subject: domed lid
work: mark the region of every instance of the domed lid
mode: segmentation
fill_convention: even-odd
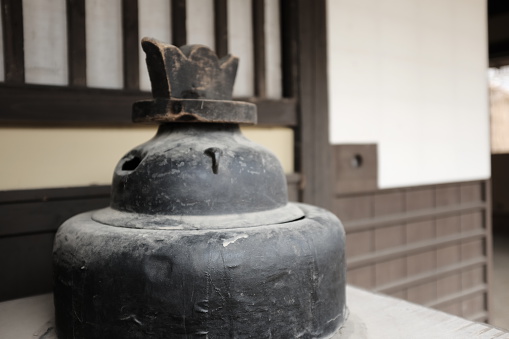
[[[143,38],[142,46],[147,56],[147,62],[154,99],[137,102],[133,105],[133,121],[138,122],[161,122],[157,135],[151,140],[135,148],[122,158],[115,169],[112,188],[112,198],[110,208],[98,211],[92,217],[97,221],[112,225],[126,227],[165,229],[229,228],[256,226],[287,222],[303,217],[303,212],[296,206],[288,202],[286,178],[278,160],[270,151],[242,137],[238,123],[254,124],[256,120],[256,106],[250,103],[231,101],[234,80],[239,58],[228,55],[220,59],[207,47],[199,45],[191,45],[180,48],[162,43],[153,39]]]

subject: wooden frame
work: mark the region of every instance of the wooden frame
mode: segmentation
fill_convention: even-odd
[[[301,201],[327,208],[331,207],[332,196],[331,183],[332,178],[331,165],[331,151],[328,134],[329,123],[328,116],[327,61],[326,44],[326,5],[325,0],[282,0],[281,12],[283,55],[283,68],[284,82],[283,91],[284,95],[298,97],[298,122],[295,135],[295,168],[303,177],[301,185]]]
[[[131,118],[131,106],[136,101],[152,97],[149,92],[70,87],[31,85],[18,85],[0,84],[0,100],[2,107],[0,111],[0,125],[10,126],[110,126],[133,125]],[[258,119],[260,125],[293,126],[297,124],[296,109],[297,103],[295,99],[284,99],[276,100],[252,98],[238,98],[238,100],[251,102],[256,104],[260,113]],[[40,119],[43,114],[45,119]]]
[[[69,75],[69,86],[52,86],[24,84],[23,28],[23,10],[21,1],[9,0],[2,0],[2,12],[4,40],[5,70],[5,83],[0,85],[0,125],[51,126],[85,126],[124,125],[131,124],[130,116],[131,106],[134,101],[150,98],[152,94],[139,90],[139,53],[123,53],[123,89],[118,90],[86,88],[86,55],[85,0],[67,0],[68,59]],[[277,100],[269,100],[265,98],[264,1],[252,0],[254,34],[253,41],[255,47],[255,98],[236,98],[258,104],[259,120],[260,125],[269,125],[294,127],[298,123],[297,103],[295,95]],[[137,50],[139,42],[138,29],[138,8],[136,0],[122,0],[122,39],[124,51]],[[219,56],[228,54],[227,0],[214,0],[214,13],[216,48]],[[172,37],[173,43],[180,46],[186,44],[186,0],[174,0],[171,7]]]
[[[68,56],[69,78],[69,86],[86,86],[86,58],[82,57],[86,54],[86,47],[85,6],[85,0],[67,0],[66,3],[67,13],[68,47],[69,51]]]
[[[1,10],[3,30],[4,59],[5,79],[5,83],[24,83],[25,79],[24,60],[24,45],[23,22],[23,13],[22,2],[17,0],[1,0]]]

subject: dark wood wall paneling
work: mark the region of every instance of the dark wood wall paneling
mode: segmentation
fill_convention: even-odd
[[[254,82],[255,96],[261,98],[266,97],[266,52],[265,45],[266,47],[265,30],[265,11],[264,0],[252,0],[253,45],[254,49]]]
[[[488,23],[489,57],[490,67],[497,67],[504,66],[509,64],[509,33],[507,29],[507,23],[509,19],[509,6],[507,1],[503,0],[488,0]]]
[[[222,57],[228,54],[228,33],[227,4],[227,0],[214,0],[214,27],[215,45],[215,49],[218,56]]]
[[[69,79],[69,85],[82,87],[86,86],[86,49],[85,4],[85,0],[66,0],[67,18],[67,27],[68,57]]]
[[[491,154],[491,175],[493,186],[492,192],[493,194],[493,226],[495,231],[502,233],[509,228],[506,226],[509,225],[509,192],[507,188],[509,187],[509,176],[507,175],[509,172],[509,154]]]
[[[29,190],[0,192],[0,271],[8,273],[2,275],[0,286],[0,301],[49,292],[52,288],[52,268],[51,257],[54,235],[58,226],[68,218],[78,213],[107,206],[109,202],[109,187],[83,187],[85,188]]]
[[[23,17],[22,1],[16,0],[1,0],[1,10],[3,30],[4,61],[5,77],[5,82],[17,84],[25,82],[24,53]]]
[[[286,84],[299,99],[298,106],[298,122],[295,135],[296,150],[295,159],[295,170],[303,175],[303,189],[300,196],[302,201],[330,209],[332,191],[330,183],[332,179],[331,154],[328,131],[329,126],[328,111],[327,64],[326,21],[326,1],[301,0],[299,1],[283,1],[283,11],[289,10],[290,15],[296,15],[293,19],[297,25],[296,33],[288,33],[289,26],[284,33],[283,38],[295,39],[296,41],[283,42],[291,49],[295,47],[292,45],[296,42],[297,54],[297,60],[285,53],[289,59],[282,62],[296,62],[295,66],[290,69],[285,69],[291,79]],[[296,81],[295,85],[292,81]]]
[[[171,5],[172,27],[172,44],[179,47],[185,45],[187,42],[187,38],[186,19],[187,15],[186,6],[186,0],[172,0]]]
[[[139,58],[138,49],[140,43],[138,33],[138,0],[122,0],[122,25],[123,59],[123,71],[124,89],[138,91],[139,89]]]
[[[344,223],[347,236],[348,283],[432,307],[476,321],[486,321],[489,317],[488,286],[490,282],[491,262],[491,226],[489,212],[489,181],[475,181],[440,185],[369,191],[360,193],[336,194],[334,211]]]
[[[298,27],[297,16],[297,2],[293,0],[280,0],[280,19],[281,31],[282,77],[282,89],[283,97],[288,98],[292,98],[297,96],[298,78],[298,37],[297,30],[294,28]]]

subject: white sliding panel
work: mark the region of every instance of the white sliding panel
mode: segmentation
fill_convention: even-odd
[[[87,84],[89,87],[110,88],[118,89],[123,87],[123,81],[122,38],[121,15],[121,0],[110,0],[106,1],[96,0],[86,0],[86,21],[87,75]]]
[[[249,97],[254,96],[254,67],[253,44],[251,0],[228,0],[228,47],[229,53],[239,57],[240,61],[233,93],[234,97]]]
[[[266,50],[266,85],[267,97],[271,99],[280,99],[282,96],[282,80],[281,57],[281,45],[279,1],[265,0],[265,28]]]
[[[171,10],[170,1],[166,0],[152,0],[148,1],[138,0],[139,39],[146,37],[151,37],[166,43],[171,43]],[[140,45],[140,59],[140,90],[150,91],[151,89],[150,81],[145,60],[145,55]]]
[[[65,0],[36,0],[38,1],[23,0],[23,18],[24,40],[25,70],[25,79],[27,83],[54,85],[66,85],[68,82],[68,75],[66,7]]]
[[[187,44],[200,44],[208,46],[213,50],[215,50],[214,25],[214,13],[213,0],[186,0],[187,10],[187,18],[186,22],[187,38]]]

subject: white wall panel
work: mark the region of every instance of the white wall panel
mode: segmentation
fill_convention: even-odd
[[[214,15],[213,0],[187,0],[186,2],[188,15],[187,16],[186,24],[187,34],[187,44],[200,44],[205,45],[214,50],[215,41],[214,34]]]
[[[273,99],[280,99],[282,96],[282,81],[281,58],[281,43],[279,9],[279,1],[265,0],[265,25],[266,47],[266,77],[267,85],[266,83],[267,97]]]
[[[123,88],[123,80],[122,39],[121,16],[121,0],[110,0],[106,1],[96,0],[88,0],[85,2],[86,8],[86,25],[87,69],[87,84],[89,87],[110,88]]]
[[[35,1],[23,0],[23,18],[24,40],[25,68],[25,79],[27,83],[45,84],[54,85],[65,85],[68,83],[66,18],[66,9],[65,0],[41,0]]]
[[[229,53],[239,57],[240,61],[233,93],[234,97],[250,97],[254,95],[254,73],[253,40],[251,0],[228,0],[228,37]]]
[[[170,20],[171,14],[170,1],[166,0],[138,0],[139,35],[140,39],[144,37],[151,37],[166,43],[171,43],[171,25]],[[139,52],[140,54],[140,89],[150,91],[151,89],[150,81],[145,60],[145,54],[140,46]]]
[[[330,139],[332,144],[353,143],[377,143],[379,148],[379,188],[397,187],[489,178],[490,174],[488,95],[486,73],[487,65],[486,0],[328,0],[328,57],[329,79]]]

